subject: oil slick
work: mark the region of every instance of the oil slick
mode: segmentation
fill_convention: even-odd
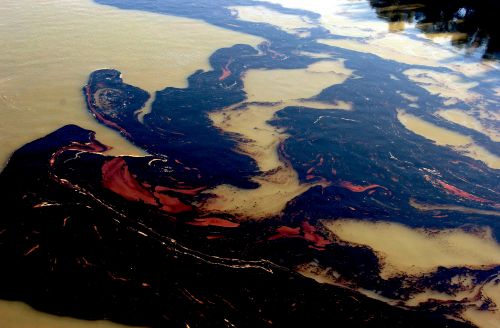
[[[474,143],[474,141],[471,137],[462,135],[457,132],[440,127],[399,109],[397,116],[400,122],[409,130],[434,142],[438,145],[451,147],[451,148],[460,153],[471,158],[481,161],[491,168],[500,169],[500,158],[486,149]]]
[[[88,72],[105,67],[120,68],[128,80],[153,94],[166,86],[182,87],[186,85],[186,77],[198,69],[210,70],[208,58],[217,49],[239,43],[245,43],[255,46],[265,40],[258,37],[226,30],[197,20],[137,11],[126,11],[107,6],[97,5],[92,0],[78,1],[66,1],[6,0],[1,3],[2,30],[0,42],[8,50],[0,52],[0,70],[2,74],[0,100],[0,108],[4,114],[0,126],[2,146],[0,154],[0,166],[4,165],[13,150],[29,141],[42,136],[66,124],[77,123],[96,132],[99,139],[113,147],[109,154],[118,155],[123,154],[145,156],[145,152],[125,141],[115,132],[100,125],[87,113],[81,109],[85,107],[81,94],[81,88],[88,76]],[[30,27],[20,29],[20,25]]]
[[[210,114],[210,118],[219,129],[236,135],[240,141],[239,150],[255,159],[262,174],[252,179],[260,185],[255,189],[242,189],[227,185],[222,185],[206,192],[215,196],[202,205],[203,210],[229,213],[240,218],[260,219],[280,215],[288,202],[314,186],[328,186],[326,182],[307,184],[300,183],[297,174],[290,164],[278,155],[278,147],[289,136],[268,123],[274,116],[277,111],[290,106],[311,107],[309,108],[349,110],[353,108],[349,103],[337,101],[330,103],[309,100],[326,87],[343,83],[353,72],[344,66],[342,59],[334,61],[320,61],[304,69],[276,70],[249,70],[243,78],[248,103],[234,106]],[[307,85],[303,84],[304,79],[308,81]]]
[[[237,310],[233,318],[270,319],[242,304],[267,287],[252,270],[273,274],[265,278],[279,292],[278,284],[290,277],[303,284],[298,274],[335,287],[311,285],[298,291],[301,301],[311,312],[332,297],[321,298],[316,292],[323,290],[351,296],[362,310],[368,302],[361,295],[387,303],[386,313],[411,307],[421,315],[437,309],[435,318],[452,316],[488,327],[499,317],[498,276],[500,249],[491,229],[482,226],[487,219],[498,217],[497,190],[488,180],[500,165],[499,158],[477,143],[475,131],[496,138],[483,115],[495,122],[495,99],[479,86],[491,83],[492,65],[471,62],[459,67],[453,59],[457,51],[436,48],[431,41],[411,39],[405,32],[406,24],[387,24],[371,20],[354,21],[344,12],[347,2],[274,0],[284,5],[306,6],[322,15],[317,20],[274,5],[225,7],[214,15],[226,15],[221,26],[258,34],[262,27],[270,41],[184,18],[100,8],[115,31],[108,35],[98,31],[99,15],[85,21],[94,24],[80,40],[99,44],[135,27],[124,46],[132,48],[124,65],[108,48],[96,54],[113,61],[108,64],[123,71],[127,82],[145,90],[110,79],[91,80],[107,73],[118,76],[120,71],[104,70],[94,72],[85,91],[88,107],[99,121],[147,149],[157,149],[154,157],[112,157],[96,149],[83,149],[73,140],[86,133],[70,127],[27,146],[5,175],[11,186],[21,184],[11,172],[17,173],[28,190],[12,188],[17,207],[46,219],[48,213],[66,214],[47,223],[58,227],[50,237],[67,238],[73,223],[89,229],[76,249],[75,272],[87,278],[87,269],[104,270],[103,293],[122,303],[124,286],[141,290],[129,299],[145,304],[140,296],[162,307],[154,323],[170,323],[168,302],[186,301],[186,309],[197,306],[200,326],[210,320],[208,313],[231,324],[225,314]],[[36,268],[32,259],[41,256],[53,265],[45,274],[52,277],[56,259],[34,227],[22,241],[21,259]],[[44,184],[20,159],[29,151],[38,160],[40,173],[48,159],[50,176]],[[126,102],[138,95],[156,92],[156,107],[150,112],[147,104],[139,109]],[[226,291],[243,286],[250,296],[219,302]],[[45,154],[33,152],[33,147],[57,144],[62,138],[71,144]],[[418,220],[436,229],[413,228],[382,220]],[[180,14],[169,2],[156,2],[154,11]],[[213,279],[214,289],[197,286],[185,287],[209,276]],[[345,38],[313,40],[314,35],[328,35],[321,27]],[[17,245],[16,230],[8,227],[0,232],[11,237],[10,244]],[[263,305],[274,295],[280,305],[292,299],[277,293],[256,304]],[[469,127],[468,135],[437,125]],[[426,158],[408,149],[415,145],[430,152]],[[135,62],[145,51],[153,57],[147,64]],[[478,107],[471,117],[455,108]],[[106,248],[91,260],[80,254]],[[432,164],[444,151],[452,160]],[[365,72],[366,58],[374,60],[373,71]],[[64,190],[58,194],[51,192],[55,179]],[[395,62],[349,51],[370,52]],[[341,316],[343,301],[330,309]],[[225,277],[220,288],[214,269]],[[138,21],[132,24],[125,17],[133,12]],[[301,292],[313,290],[313,303]],[[219,318],[213,309],[219,305],[224,315]],[[153,36],[149,41],[137,40],[146,33]],[[121,307],[116,308],[112,316],[121,317]],[[379,313],[368,307],[370,319]],[[10,225],[25,224],[11,217]],[[28,227],[46,223],[35,219]],[[469,174],[468,169],[480,171],[482,175]],[[136,1],[118,2],[133,7]],[[25,281],[42,290],[46,286]],[[221,9],[207,1],[207,8]],[[320,6],[334,10],[323,13]],[[192,45],[179,39],[195,40]],[[360,221],[373,216],[374,222]],[[113,270],[126,263],[124,270]],[[438,287],[449,283],[453,288]],[[83,65],[79,69],[96,69]]]

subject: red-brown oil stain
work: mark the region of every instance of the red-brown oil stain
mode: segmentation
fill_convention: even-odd
[[[190,222],[187,222],[188,225],[199,226],[212,226],[228,228],[236,228],[240,226],[240,224],[235,222],[230,221],[225,219],[214,217],[208,217],[206,218],[197,218]]]
[[[206,236],[206,239],[209,240],[214,240],[224,238],[224,236],[220,235],[210,235]]]
[[[161,210],[166,212],[175,214],[178,213],[190,211],[193,210],[191,206],[184,203],[178,199],[178,198],[158,193],[155,192],[154,195],[159,201],[162,206],[160,208]]]
[[[147,204],[153,205],[157,205],[157,201],[150,191],[144,187],[132,176],[124,159],[120,158],[114,158],[104,163],[101,170],[102,174],[102,182],[104,187],[118,194],[127,200],[136,201],[141,201]]]
[[[281,226],[276,229],[277,234],[272,236],[267,239],[269,240],[273,240],[281,238],[292,238],[300,236],[300,227],[293,228],[286,226]]]
[[[426,174],[425,178],[426,180],[443,189],[447,192],[458,197],[482,203],[490,203],[490,204],[494,203],[493,201],[483,198],[476,196],[465,191],[442,180],[436,178],[432,178]]]
[[[154,192],[146,187],[149,184],[140,184],[130,172],[124,158],[116,157],[104,163],[101,169],[102,177],[102,183],[105,188],[115,193],[128,200],[137,202],[141,201],[147,204],[155,206],[166,212],[174,214],[193,210],[191,206],[184,203],[178,198],[160,193],[160,192],[166,190],[161,187],[156,187]]]
[[[96,265],[90,262],[84,257],[81,257],[76,259],[77,263],[83,267],[84,268],[93,267]]]
[[[383,186],[377,184],[373,184],[364,186],[360,185],[356,185],[351,182],[347,181],[341,181],[339,185],[343,188],[350,190],[350,191],[359,193],[363,192],[377,188],[381,188],[387,190],[387,188]]]
[[[156,192],[169,191],[186,195],[193,196],[197,195],[198,194],[202,191],[206,189],[206,187],[202,187],[189,189],[173,188],[162,186],[157,186],[155,189]]]
[[[306,172],[306,180],[311,180],[315,178],[321,178],[321,179],[326,181],[325,179],[320,177],[313,174],[316,170],[318,168],[324,165],[324,158],[322,155],[318,155],[315,160],[311,161],[314,163],[317,159],[317,163],[316,164],[311,166]]]
[[[129,282],[130,280],[129,278],[123,277],[116,274],[114,274],[108,271],[107,273],[108,275],[112,280],[124,282]]]
[[[304,221],[302,225],[302,230],[304,235],[304,239],[309,241],[318,249],[324,249],[324,247],[332,243],[326,239],[318,233],[316,228],[306,221]]]
[[[22,255],[27,256],[34,252],[40,248],[40,245],[38,244],[34,246],[27,251]]]
[[[311,243],[308,247],[320,250],[325,250],[325,247],[332,243],[326,239],[318,233],[316,228],[308,222],[304,221],[301,226],[296,228],[285,226],[281,226],[276,229],[276,234],[268,238],[268,240],[274,240],[282,238],[297,238],[305,240]]]
[[[220,77],[219,76],[219,81],[222,81],[228,77],[231,76],[232,73],[230,69],[229,70],[229,66],[233,61],[233,59],[231,57],[226,64],[226,65],[222,67],[222,73]]]

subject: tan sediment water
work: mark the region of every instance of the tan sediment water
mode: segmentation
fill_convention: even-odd
[[[443,47],[439,44],[428,39],[415,39],[406,35],[383,33],[372,39],[366,39],[362,40],[356,39],[327,39],[317,40],[321,43],[328,45],[347,49],[359,52],[374,54],[382,58],[406,64],[415,65],[422,65],[434,68],[442,67],[447,68],[471,78],[475,78],[479,81],[485,80],[482,75],[487,72],[496,71],[500,69],[497,63],[488,61],[468,62],[464,62],[455,49]],[[457,79],[456,74],[439,72],[442,77],[448,75],[448,79]],[[457,92],[456,95],[461,96]]]
[[[303,29],[314,27],[314,25],[305,17],[281,13],[262,6],[233,6],[229,7],[235,16],[242,20],[260,23],[266,23],[274,25],[289,33],[301,36],[302,35],[306,36],[308,34],[303,34]]]
[[[474,302],[473,300],[480,290],[481,289],[487,286],[476,285],[474,282],[474,277],[466,274],[462,275],[458,275],[451,277],[450,282],[457,286],[461,286],[461,290],[452,295],[436,291],[437,290],[427,289],[423,290],[423,291],[413,295],[405,303],[410,306],[417,306],[430,300],[449,301],[463,301],[466,303]]]
[[[279,158],[277,147],[289,136],[267,122],[272,119],[276,112],[288,106],[300,106],[324,110],[333,109],[348,110],[352,109],[352,104],[332,99],[330,103],[308,100],[326,87],[342,83],[351,76],[352,71],[345,67],[342,60],[316,62],[305,69],[279,70],[251,70],[246,73],[243,80],[249,103],[231,107],[209,115],[215,126],[227,132],[235,133],[241,137],[239,144],[239,150],[255,159],[263,174],[252,179],[260,185],[257,189],[242,189],[227,185],[221,185],[207,192],[217,196],[207,201],[203,206],[204,210],[228,213],[235,215],[241,218],[258,219],[275,215],[279,215],[289,201],[306,191],[313,186],[318,184],[301,184],[298,180],[298,175],[289,164]]]
[[[462,110],[456,109],[447,109],[445,110],[439,110],[436,114],[445,119],[449,121],[457,124],[474,130],[488,136],[491,140],[496,142],[500,142],[500,131],[495,129],[485,127],[480,121],[471,115],[466,112]]]
[[[429,56],[428,50],[406,37],[398,35],[387,35],[386,37],[370,41],[360,41],[352,39],[328,40],[320,40],[321,43],[337,47],[345,48],[354,51],[371,53],[383,58],[400,62],[413,65],[423,65],[436,67],[440,66],[439,62],[453,57],[453,53],[442,53],[436,52],[435,57]]]
[[[81,320],[67,317],[63,317],[52,315],[37,311],[25,304],[20,302],[16,302],[0,300],[0,327],[5,328],[65,328],[69,327],[76,328],[119,328],[132,327],[118,324],[103,320],[95,321]]]
[[[300,265],[295,268],[297,272],[306,277],[313,279],[317,282],[323,284],[327,284],[339,286],[344,286],[339,282],[340,274],[336,272],[329,268],[325,268],[321,266],[315,262],[305,263]]]
[[[330,60],[320,61],[311,65],[305,69],[287,69],[265,70],[251,70],[246,73],[243,79],[246,93],[247,91],[248,102],[277,102],[298,99],[306,99],[315,96],[322,90],[332,85],[343,83],[353,72],[345,67],[343,58],[336,60]]]
[[[432,272],[440,266],[449,268],[461,266],[475,268],[492,267],[500,264],[500,245],[493,239],[490,228],[486,228],[480,233],[469,233],[458,229],[440,230],[431,230],[413,229],[400,224],[387,222],[369,222],[345,219],[333,221],[322,221],[324,226],[342,240],[346,242],[367,246],[373,249],[381,261],[381,277],[385,279],[403,274],[416,275]]]
[[[257,37],[222,29],[200,21],[137,11],[122,10],[96,4],[89,0],[2,0],[0,4],[0,43],[2,47],[0,54],[0,110],[3,118],[0,124],[0,168],[4,164],[13,151],[26,143],[42,136],[66,124],[73,123],[95,131],[99,140],[114,147],[110,154],[145,155],[143,151],[126,142],[120,135],[99,124],[87,112],[81,90],[91,71],[102,68],[115,68],[122,71],[125,82],[142,88],[151,93],[167,86],[184,87],[188,76],[198,69],[209,69],[208,57],[218,48],[231,46],[238,43],[246,43],[254,46],[264,40]]]
[[[478,85],[478,82],[466,82],[456,74],[431,71],[432,70],[416,69],[405,70],[404,73],[409,79],[415,82],[432,94],[451,100],[459,100],[467,103],[471,103],[479,99],[482,96],[475,92],[470,90]]]
[[[423,203],[419,202],[414,199],[409,199],[409,205],[418,210],[423,211],[442,211],[440,210],[448,211],[452,211],[465,213],[485,215],[496,216],[500,216],[500,211],[488,210],[484,210],[455,205],[449,204],[435,204]]]
[[[398,94],[405,99],[411,102],[416,102],[418,101],[418,97],[416,96],[411,95],[403,92],[397,91]]]
[[[406,64],[415,65],[423,65],[431,67],[445,67],[471,78],[475,78],[479,81],[483,80],[482,74],[493,71],[497,71],[500,69],[497,63],[488,61],[472,62],[465,62],[461,60],[462,58],[454,49],[444,48],[430,40],[416,40],[408,36],[388,34],[382,37],[361,40],[357,39],[325,39],[317,40],[321,43],[328,45],[347,49],[359,52],[374,54],[382,58]],[[449,74],[453,77],[454,74]]]
[[[460,287],[456,293],[446,293],[430,289],[427,289],[417,294],[412,295],[404,304],[408,306],[416,306],[431,301],[455,302],[460,303],[464,306],[464,310],[460,313],[459,318],[467,320],[482,328],[497,328],[500,321],[500,284],[498,281],[499,276],[493,276],[485,283],[477,285],[471,276],[463,275],[465,276],[454,276],[451,280],[454,285]],[[492,308],[486,312],[480,308],[487,304]]]
[[[305,51],[301,51],[297,53],[300,55],[305,56],[307,56],[312,58],[323,59],[327,59],[332,58],[332,56],[331,54],[323,53],[314,53]]]
[[[442,128],[421,119],[402,110],[398,111],[398,119],[406,128],[422,136],[435,142],[436,144],[444,146],[461,146],[469,144],[473,142],[472,138],[465,136],[453,131]]]
[[[399,305],[397,300],[391,299],[383,296],[373,291],[357,287],[355,284],[352,284],[344,279],[342,277],[338,272],[334,271],[330,268],[326,268],[321,266],[315,262],[310,262],[299,265],[295,268],[297,273],[301,274],[305,277],[312,279],[319,283],[332,285],[345,288],[362,294],[370,298],[374,299],[393,305]]]
[[[490,301],[496,305],[493,311],[483,311],[478,307],[468,307],[465,311],[463,315],[464,318],[471,321],[480,327],[487,328],[497,328],[499,324],[500,320],[500,284],[497,275],[497,279],[491,279],[491,281],[485,285],[480,289],[480,296],[482,300]]]
[[[468,37],[466,33],[454,32],[444,32],[438,33],[434,32],[426,35],[427,37],[431,39],[435,42],[442,43],[447,43],[451,41],[457,42],[456,41],[464,40]],[[419,26],[423,26],[426,24],[419,24]]]
[[[410,114],[400,109],[397,116],[402,125],[407,129],[427,139],[431,140],[436,144],[442,146],[446,146],[468,157],[481,161],[491,168],[500,169],[500,158],[486,149],[474,143],[473,139],[471,137],[462,135],[460,133],[437,126],[418,117]]]

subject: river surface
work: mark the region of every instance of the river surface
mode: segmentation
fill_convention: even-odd
[[[0,226],[0,247],[5,269],[0,289],[0,326],[4,327],[225,326],[303,326],[331,320],[341,326],[461,326],[500,327],[500,80],[499,43],[492,13],[500,7],[493,1],[419,2],[366,0],[171,1],[119,0],[3,0],[0,5],[0,112],[0,153],[2,205],[6,214]]]

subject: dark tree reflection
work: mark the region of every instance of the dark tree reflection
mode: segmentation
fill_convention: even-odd
[[[496,21],[500,8],[500,1],[496,0],[422,0],[418,1],[412,0],[369,0],[371,6],[375,9],[378,16],[391,23],[403,22],[416,23],[418,28],[424,33],[433,34],[447,32],[459,33],[452,38],[452,42],[455,46],[472,51],[479,48],[484,49],[484,58],[500,59],[500,50],[499,29]]]

